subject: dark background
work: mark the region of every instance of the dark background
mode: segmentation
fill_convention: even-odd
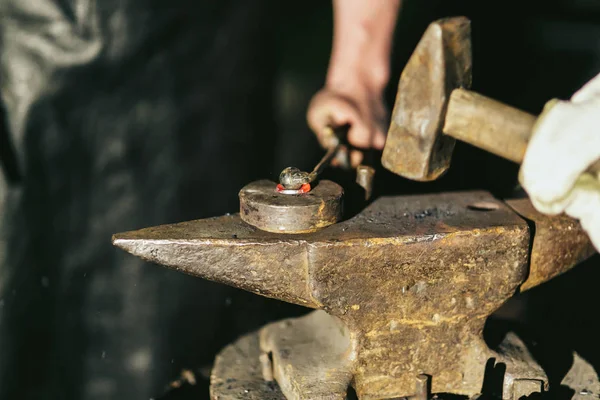
[[[0,0],[1,62],[0,84],[4,101],[4,128],[0,135],[0,157],[3,167],[0,189],[0,398],[39,399],[87,399],[208,398],[207,374],[215,354],[223,345],[271,320],[303,313],[302,309],[142,263],[109,245],[112,233],[159,224],[220,215],[238,209],[237,190],[257,178],[273,178],[289,164],[308,169],[322,154],[304,119],[309,99],[323,84],[331,45],[332,5],[324,0],[289,2],[233,0],[215,1],[106,0],[101,2],[46,0]],[[566,98],[600,71],[600,0],[492,1],[406,0],[397,27],[388,100],[392,104],[399,73],[428,24],[437,18],[464,14],[472,20],[474,68],[473,89],[536,114],[551,97]],[[516,300],[489,325],[489,338],[511,327],[538,344],[535,353],[555,384],[559,382],[574,348],[595,365],[599,361],[594,322],[598,258]],[[378,171],[377,194],[393,194],[484,189],[503,199],[518,194],[517,166],[459,142],[448,174],[435,183],[413,183],[383,171]],[[199,384],[168,392],[166,387],[184,368],[194,371]],[[24,88],[14,71],[31,71]],[[85,54],[96,45],[99,49],[90,56]],[[52,31],[53,24],[69,29]],[[17,110],[28,110],[21,120]]]

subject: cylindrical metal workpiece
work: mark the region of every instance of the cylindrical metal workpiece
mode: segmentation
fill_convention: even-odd
[[[429,400],[429,377],[424,374],[419,374],[416,379],[415,396],[415,400]]]
[[[359,165],[356,170],[356,181],[365,191],[365,199],[369,200],[371,197],[373,189],[373,181],[375,173],[375,169],[373,167],[365,165]]]
[[[247,223],[265,231],[277,233],[306,233],[315,231],[338,222],[342,218],[343,204],[343,188],[336,183],[326,180],[319,181],[308,193],[298,194],[288,194],[277,192],[276,183],[266,180],[249,183],[239,192],[241,218]]]

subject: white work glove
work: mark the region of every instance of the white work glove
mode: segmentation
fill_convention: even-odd
[[[571,101],[563,101],[553,100],[547,103],[535,126],[520,170],[519,179],[523,187],[528,193],[533,204],[538,211],[548,214],[557,214],[564,212],[568,215],[579,220],[583,228],[588,234],[596,249],[600,249],[600,178],[597,172],[600,168],[592,167],[593,174],[587,170],[600,159],[600,75],[598,75],[572,96]]]

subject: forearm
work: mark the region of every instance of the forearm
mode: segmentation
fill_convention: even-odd
[[[390,72],[390,54],[393,35],[401,0],[333,0],[334,14],[334,30],[333,45],[326,84],[330,89],[343,93],[351,93],[357,90],[372,90],[383,90],[388,81]]]
[[[349,125],[347,138],[350,144],[358,148],[366,149],[371,148],[382,149],[385,142],[385,123],[388,114],[383,97],[383,91],[388,81],[390,73],[390,55],[393,35],[401,0],[333,0],[334,14],[334,24],[333,47],[325,87],[316,94],[311,101],[307,114],[308,124],[325,147],[327,141],[323,134],[327,125]],[[351,155],[353,165],[357,165],[361,160],[357,149]]]

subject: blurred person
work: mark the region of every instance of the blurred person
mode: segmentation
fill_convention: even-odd
[[[209,1],[103,0],[0,0],[0,87],[4,112],[3,144],[10,143],[14,161],[0,181],[0,399],[144,399],[158,396],[181,369],[211,365],[215,352],[242,332],[264,323],[261,299],[251,295],[238,303],[239,291],[146,264],[110,246],[111,234],[142,227],[224,214],[238,209],[237,191],[249,181],[265,176],[272,168],[272,92],[274,69],[272,22],[269,1]]]

